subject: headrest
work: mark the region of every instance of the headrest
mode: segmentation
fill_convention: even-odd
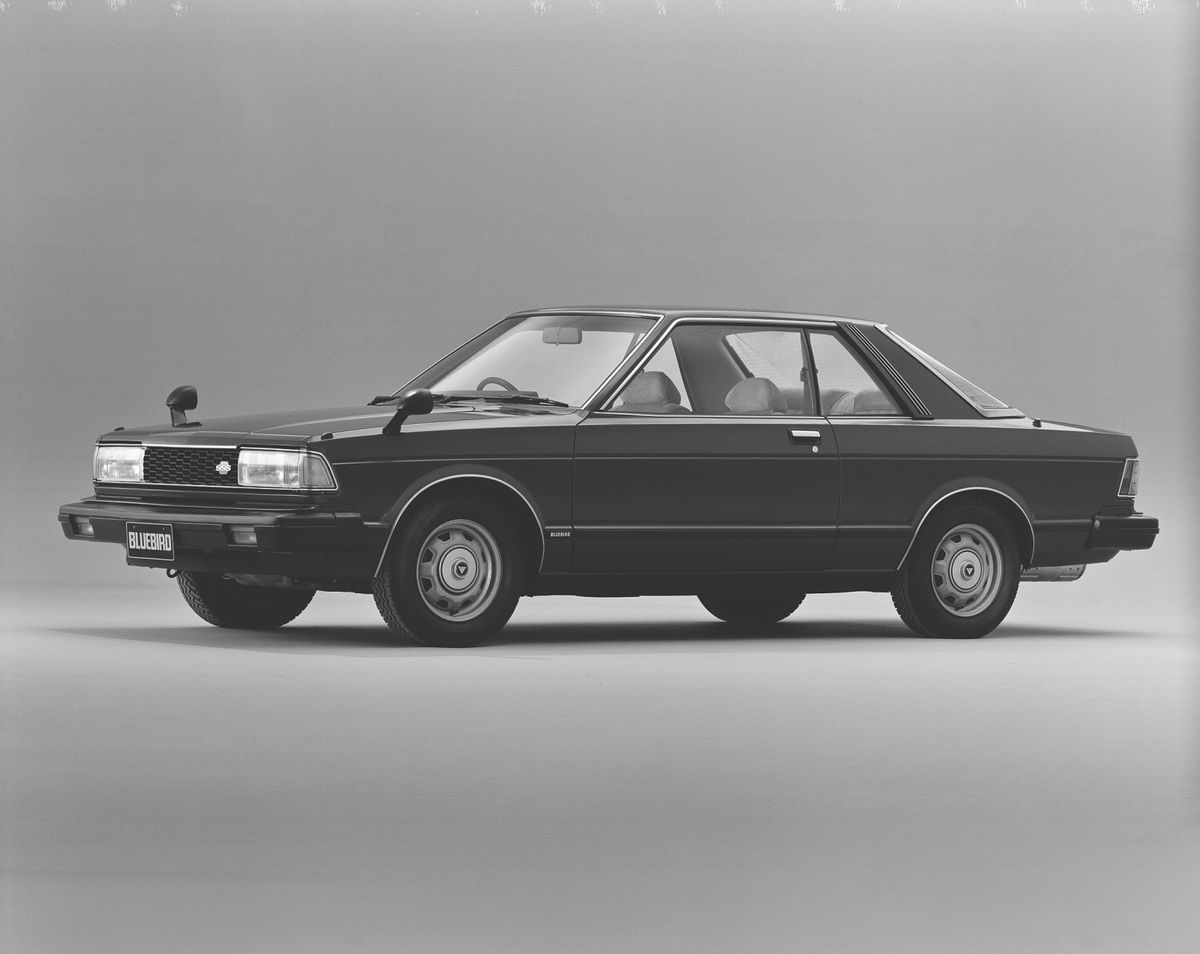
[[[751,377],[736,384],[729,392],[725,400],[726,407],[735,414],[757,414],[786,413],[787,405],[783,394],[770,379],[758,377]]]
[[[895,409],[885,396],[877,389],[867,389],[859,392],[849,392],[836,401],[828,413],[835,415],[866,414],[895,414]]]
[[[650,371],[637,374],[623,392],[621,396],[622,405],[655,405],[678,404],[680,400],[680,392],[665,372],[658,371]]]
[[[850,413],[849,409],[838,411],[839,402],[848,397],[852,398],[854,392],[843,389],[831,388],[829,389],[821,389],[820,393],[822,410],[825,415],[829,415],[839,413]]]
[[[857,392],[849,391],[842,394],[831,404],[827,413],[831,415],[846,415],[854,413],[854,405]]]
[[[895,407],[882,392],[877,389],[868,389],[859,392],[855,397],[854,406],[854,412],[858,414],[895,414]]]

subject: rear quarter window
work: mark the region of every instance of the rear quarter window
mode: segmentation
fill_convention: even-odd
[[[887,333],[928,367],[947,381],[971,403],[981,410],[992,410],[1009,409],[1011,406],[973,383],[899,335],[889,329]]]

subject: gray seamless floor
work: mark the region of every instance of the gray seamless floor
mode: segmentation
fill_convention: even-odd
[[[30,587],[2,592],[3,950],[16,952],[701,951],[1194,951],[1200,934],[1195,717],[1197,658],[1184,615],[1114,564],[1070,585],[1024,586],[1008,625],[983,642],[909,639],[884,596],[813,596],[787,624],[748,635],[710,621],[694,599],[525,600],[501,642],[473,651],[392,648],[368,598],[322,594],[296,624],[273,635],[226,632],[199,623],[167,582],[117,591]]]

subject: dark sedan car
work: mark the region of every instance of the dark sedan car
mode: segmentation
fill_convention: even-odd
[[[811,592],[890,591],[900,616],[918,635],[982,637],[1005,619],[1021,580],[1073,580],[1090,564],[1153,545],[1159,522],[1134,511],[1139,462],[1130,436],[1030,418],[961,377],[881,324],[843,318],[747,311],[563,308],[512,314],[452,352],[396,392],[359,407],[194,421],[195,388],[179,387],[168,399],[172,425],[119,429],[101,436],[95,449],[94,496],[59,508],[66,537],[120,544],[130,565],[166,568],[197,615],[218,627],[277,628],[298,616],[319,589],[372,593],[385,622],[401,637],[430,646],[470,646],[504,626],[522,595],[694,594],[721,621],[755,625],[782,620]]]

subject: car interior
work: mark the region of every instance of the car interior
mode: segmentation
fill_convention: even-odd
[[[802,349],[800,331],[770,332],[775,348],[756,355],[746,342],[754,334],[734,325],[680,325],[610,405],[611,410],[626,413],[674,415],[687,414],[760,416],[775,415],[811,416],[816,414],[810,386],[812,375]],[[820,390],[820,413],[829,416],[860,416],[897,415],[900,409],[862,365],[831,336],[822,334],[820,353],[827,357],[827,366],[817,359],[822,386]]]

